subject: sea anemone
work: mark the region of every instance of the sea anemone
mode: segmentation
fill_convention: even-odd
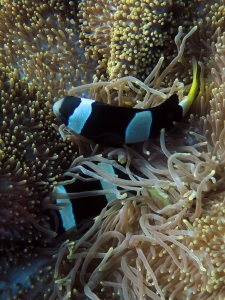
[[[114,80],[126,76],[133,76],[139,79],[144,80],[152,70],[162,55],[165,59],[162,67],[166,67],[176,54],[177,50],[174,43],[174,38],[177,33],[178,26],[181,25],[184,32],[188,32],[192,26],[199,25],[199,30],[191,38],[189,42],[190,46],[182,58],[182,64],[173,70],[177,77],[184,79],[189,80],[187,59],[188,61],[193,53],[198,59],[202,59],[207,56],[208,49],[208,45],[215,40],[217,28],[224,30],[224,23],[223,19],[224,11],[224,5],[220,5],[214,1],[207,2],[201,1],[184,1],[180,0],[172,1],[153,1],[143,0],[139,1],[127,0],[110,1],[106,0],[93,1],[87,0],[82,0],[78,6],[78,15],[80,23],[80,45],[84,50],[86,57],[89,57],[91,61],[95,61],[99,64],[94,77],[99,80]],[[167,80],[171,79],[170,75]]]
[[[0,183],[0,213],[1,251],[21,250],[30,244],[40,243],[44,245],[56,235],[57,224],[53,218],[57,218],[54,212],[56,208],[53,204],[55,200],[51,195],[54,185],[68,166],[69,166],[72,152],[70,143],[62,141],[57,133],[52,126],[54,119],[53,113],[48,109],[48,103],[33,86],[32,84],[27,84],[25,80],[19,78],[19,74],[17,70],[12,71],[10,68],[2,68],[0,77],[1,93],[1,114],[0,112],[1,130]]]
[[[55,201],[52,197],[54,182],[60,179],[61,174],[66,170],[73,159],[76,150],[71,143],[63,142],[56,130],[56,120],[52,111],[53,99],[65,94],[66,89],[77,83],[86,82],[88,75],[84,66],[86,59],[80,52],[79,47],[76,43],[78,34],[75,15],[76,11],[76,3],[61,1],[39,1],[30,5],[25,1],[1,1],[0,20],[0,47],[1,51],[0,60],[1,105],[0,120],[1,131],[0,148],[0,204],[1,208],[0,215],[1,251],[17,249],[17,253],[31,244],[38,243],[45,245],[55,236],[58,225],[58,218],[55,212],[57,206],[53,205]],[[76,61],[70,58],[76,54]]]
[[[196,100],[196,109],[202,116],[191,115],[188,126],[184,123],[174,132],[166,137],[163,129],[158,143],[154,140],[148,140],[143,146],[143,150],[136,148],[105,149],[100,155],[76,159],[65,174],[80,180],[84,173],[97,180],[102,178],[122,190],[113,189],[118,198],[109,203],[96,219],[92,228],[79,240],[70,239],[60,246],[55,269],[55,293],[62,299],[74,298],[81,299],[88,297],[92,299],[118,299],[122,297],[126,299],[199,299],[224,299],[223,276],[223,250],[224,186],[224,148],[223,61],[224,37],[219,35],[205,69],[200,62],[200,93]],[[131,180],[125,180],[104,172],[95,164],[100,161],[112,165],[128,175]],[[105,92],[95,93],[100,84],[93,86],[92,95],[104,95],[108,100],[110,95],[123,103],[123,88],[119,98],[109,89]],[[81,88],[73,88],[71,93],[80,92]],[[131,92],[135,92],[130,81]],[[76,199],[76,193],[70,197]],[[127,82],[124,78],[124,88]],[[117,86],[117,80],[112,85]],[[72,131],[67,137],[72,136]]]
[[[0,232],[2,237],[0,298],[31,299],[94,299],[145,299],[224,299],[223,249],[224,195],[224,85],[224,40],[223,0],[220,7],[211,1],[206,4],[202,1],[190,2],[185,6],[182,1],[164,3],[171,8],[171,34],[164,30],[162,37],[165,43],[161,45],[159,31],[147,38],[157,40],[155,49],[137,49],[124,57],[124,49],[115,42],[122,43],[125,33],[117,34],[130,23],[131,8],[137,13],[138,5],[129,6],[132,1],[107,2],[111,16],[97,3],[96,9],[100,11],[96,20],[94,8],[89,11],[85,8],[86,1],[80,2],[81,34],[77,26],[76,1],[40,1],[32,5],[27,1],[1,1],[1,28],[0,33],[1,61],[1,124],[0,155],[1,211]],[[200,79],[200,92],[193,106],[189,124],[186,119],[166,135],[162,130],[160,137],[132,147],[118,148],[96,148],[63,127],[59,128],[63,141],[56,130],[56,121],[51,111],[52,103],[74,86],[70,93],[82,93],[89,87],[75,85],[91,83],[93,74],[95,82],[90,84],[92,98],[113,104],[146,107],[156,105],[172,92],[178,93],[180,99],[188,92],[191,79],[191,57],[193,53],[199,61]],[[71,229],[59,238],[54,238],[57,222],[54,187],[60,183],[66,183],[62,173],[70,175],[71,180],[104,180],[114,185],[112,192],[118,197],[109,203],[99,214],[90,228],[93,221],[86,222],[82,228]],[[180,61],[168,68],[182,46],[182,31],[189,32],[196,24],[199,28],[188,40],[188,46],[183,49]],[[128,180],[108,173],[99,166],[99,162],[112,165],[128,176]],[[159,18],[162,2],[154,1],[151,16],[154,24],[160,29]],[[104,14],[113,20],[98,29],[93,26],[94,35],[87,33],[93,20],[101,21]],[[114,19],[116,13],[120,13],[124,4],[126,18]],[[149,1],[141,2],[141,9],[150,6]],[[149,78],[142,86],[134,76],[142,80]],[[126,66],[119,70],[113,64],[113,58],[118,66]],[[145,64],[144,53],[151,53]],[[144,84],[153,89],[148,93],[144,88]],[[90,197],[100,191],[86,192]],[[179,15],[179,6],[187,18]],[[80,197],[79,193],[73,193],[73,198]],[[103,89],[104,82],[95,81],[108,79]],[[85,47],[84,54],[78,43]],[[99,44],[104,45],[102,55]],[[135,25],[130,33],[134,35]],[[175,44],[172,38],[177,35]],[[138,37],[139,46],[143,44]],[[161,56],[165,57],[163,66]],[[142,22],[139,17],[135,22]]]
[[[3,66],[8,66],[17,69],[20,75],[27,82],[31,83],[50,102],[65,94],[67,89],[74,85],[89,82],[92,78],[95,67],[94,62],[89,62],[83,54],[79,46],[78,39],[79,34],[76,15],[76,1],[58,1],[33,1],[31,6],[25,1],[1,1],[0,22],[0,51],[1,49],[0,61]]]
[[[188,28],[190,16],[190,11],[184,1],[154,1],[154,3],[150,1],[100,1],[94,2],[86,0],[80,2],[78,7],[79,11],[81,33],[80,38],[81,47],[85,49],[85,53],[93,59],[98,61],[98,67],[99,71],[95,74],[102,79],[107,79],[111,80],[129,75],[144,80],[163,53],[165,48],[168,52],[167,55],[172,55],[174,50],[174,45],[171,41],[177,32],[177,24],[186,23],[184,26]],[[107,78],[104,77],[106,72]]]

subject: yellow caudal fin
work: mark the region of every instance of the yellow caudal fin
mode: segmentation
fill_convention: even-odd
[[[185,116],[185,115],[190,108],[193,102],[197,95],[199,87],[199,81],[197,76],[198,66],[197,62],[195,57],[192,57],[193,73],[193,79],[192,83],[191,88],[187,96],[185,96],[181,102],[178,104],[182,107],[183,111],[183,116]]]

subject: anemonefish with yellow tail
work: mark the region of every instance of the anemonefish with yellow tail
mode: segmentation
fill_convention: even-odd
[[[195,58],[193,58],[193,82],[189,93],[180,103],[176,93],[171,96],[158,106],[147,109],[139,109],[124,107],[113,106],[93,100],[85,98],[79,98],[72,96],[67,96],[59,100],[54,104],[53,109],[56,116],[67,126],[78,134],[88,138],[99,144],[104,144],[119,145],[135,143],[144,141],[151,137],[156,137],[162,128],[168,130],[172,128],[175,122],[179,122],[187,112],[192,104],[198,92],[197,67],[197,62]]]

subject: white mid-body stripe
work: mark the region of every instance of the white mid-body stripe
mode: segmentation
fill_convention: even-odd
[[[77,225],[76,224],[75,217],[74,217],[72,204],[70,199],[56,199],[56,203],[59,204],[61,204],[64,208],[63,210],[59,210],[60,216],[61,214],[62,224],[64,228],[66,232],[68,230],[72,227]],[[60,185],[56,187],[56,192],[59,193],[67,194],[66,190],[65,190],[64,186]]]
[[[81,102],[79,106],[75,109],[73,113],[69,118],[68,123],[68,127],[70,128],[74,131],[79,134],[81,133],[81,131],[92,112],[92,108],[91,104],[96,101],[94,100],[93,100],[85,98],[81,98]]]
[[[134,117],[130,122],[127,127],[125,134],[125,143],[135,143],[147,140],[149,138],[152,122],[152,113],[149,111],[142,111],[144,112],[140,112],[136,113]]]
[[[104,171],[112,175],[113,176],[115,176],[115,171],[112,165],[110,164],[102,163],[98,163],[98,166]],[[102,180],[100,180],[101,185],[103,190],[112,189],[117,189],[117,186],[109,182]],[[107,202],[109,202],[114,199],[116,198],[115,194],[105,194]]]

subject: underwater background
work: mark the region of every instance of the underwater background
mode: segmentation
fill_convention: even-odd
[[[0,0],[0,9],[0,187],[0,299],[155,299],[225,299],[224,241],[225,217],[224,199],[225,157],[225,70],[225,40],[225,1],[158,1],[144,0],[54,1]],[[52,110],[53,104],[71,91],[76,94],[114,105],[143,108],[151,107],[161,103],[163,98],[175,93],[182,99],[188,94],[192,81],[192,56],[198,61],[198,79],[199,93],[186,117],[166,134],[163,130],[159,137],[131,146],[118,147],[99,145],[75,135],[60,124]],[[68,227],[63,224],[62,211],[66,212]]]

